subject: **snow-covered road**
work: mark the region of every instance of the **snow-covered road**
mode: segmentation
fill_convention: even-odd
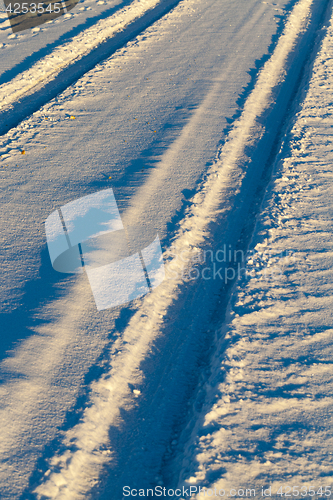
[[[31,59],[20,52],[21,35],[10,39],[12,56],[6,59],[1,88],[5,111],[10,104],[16,121],[26,116],[31,89],[47,103],[1,137],[2,197],[2,224],[1,287],[4,333],[1,338],[0,447],[3,463],[0,471],[2,499],[39,499],[121,498],[121,487],[130,482],[135,487],[161,484],[172,464],[170,447],[188,419],[188,404],[206,367],[214,339],[214,329],[220,322],[233,279],[202,279],[191,279],[182,269],[191,265],[179,257],[204,250],[216,253],[226,245],[233,249],[245,248],[254,217],[256,196],[261,196],[266,176],[303,67],[313,50],[313,41],[330,1],[313,0],[263,2],[258,0],[185,0],[136,37],[108,58],[88,72],[91,62],[80,70],[84,76],[49,103],[43,80],[57,82],[58,68],[77,66],[77,58],[94,50],[103,36],[112,38],[112,29],[104,19],[62,43],[52,41],[52,50],[42,51],[48,44],[45,34],[54,25],[47,25],[31,40]],[[86,276],[61,275],[52,269],[46,247],[44,221],[55,209],[75,199],[112,186],[124,225],[139,227],[142,247],[149,243],[157,232],[161,238],[168,279],[144,298],[118,308],[97,312]],[[126,42],[127,25],[161,2],[145,1],[113,3],[110,18],[121,20]],[[45,58],[39,63],[37,52]]]

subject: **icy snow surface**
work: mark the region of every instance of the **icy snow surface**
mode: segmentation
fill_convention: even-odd
[[[192,476],[212,485],[222,469],[214,467],[214,443],[209,443],[202,454],[196,441],[201,415],[192,430],[184,434],[177,459],[170,457],[187,415],[190,400],[213,340],[212,333],[227,286],[217,280],[190,280],[188,273],[189,263],[179,258],[207,248],[215,252],[226,244],[234,247],[241,237],[255,198],[256,188],[285,117],[317,27],[328,1],[312,0],[264,2],[257,0],[183,0],[170,12],[1,138],[2,202],[1,300],[3,308],[0,404],[1,499],[119,499],[124,484],[145,487],[169,481],[189,481]],[[132,228],[141,249],[160,239],[164,253],[166,280],[145,297],[116,308],[98,312],[86,274],[66,276],[53,270],[46,246],[44,222],[55,210],[80,198],[112,187],[124,227]],[[0,89],[3,104],[20,110],[20,97],[46,79],[51,82],[62,66],[71,64],[96,47],[160,2],[153,0],[99,3],[80,2],[69,16],[13,37],[3,12],[0,52],[5,54]],[[262,326],[272,314],[290,314],[289,329],[296,318],[291,316],[299,304],[280,306],[275,299]],[[291,166],[284,182],[292,196],[298,170]],[[238,334],[229,328],[230,349],[237,349]],[[216,354],[214,378],[220,377],[220,352]],[[268,295],[268,281],[259,281],[264,300]],[[281,211],[285,203],[282,195],[273,208]],[[250,297],[256,300],[255,281],[251,281]],[[235,371],[234,353],[230,358],[230,377]],[[219,428],[219,412],[209,413]],[[288,284],[288,293],[299,293],[298,287]],[[305,185],[318,194],[315,180]],[[301,247],[295,257],[305,266]],[[280,282],[274,282],[280,294],[286,293]],[[250,321],[243,305],[239,316]],[[284,342],[294,342],[294,328]],[[191,461],[191,468],[181,466],[182,459]],[[313,216],[318,221],[324,210]],[[321,270],[317,253],[314,259]]]

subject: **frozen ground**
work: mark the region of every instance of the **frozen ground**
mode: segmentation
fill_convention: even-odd
[[[310,405],[297,387],[306,384],[302,366],[312,361],[307,351],[317,338],[317,368],[310,366],[316,380],[326,381],[321,371],[323,360],[329,360],[329,298],[320,303],[325,312],[315,313],[321,296],[329,290],[329,251],[329,166],[324,157],[329,140],[319,134],[308,134],[301,114],[294,128],[305,132],[302,141],[313,141],[312,171],[303,178],[300,165],[306,168],[307,146],[295,136],[291,159],[287,160],[288,138],[275,174],[283,179],[276,185],[282,196],[267,200],[252,243],[272,250],[271,267],[284,249],[295,251],[283,264],[283,274],[277,279],[252,278],[237,286],[238,316],[221,328],[228,340],[213,336],[217,326],[221,324],[232,284],[232,269],[222,267],[222,279],[204,279],[204,264],[195,264],[199,278],[193,279],[191,266],[198,252],[210,251],[215,255],[225,247],[245,251],[269,172],[282,132],[292,115],[291,106],[303,67],[309,73],[308,59],[317,47],[312,45],[331,2],[316,0],[264,2],[259,1],[189,0],[163,3],[177,6],[136,37],[130,23],[164,2],[147,1],[121,2],[96,8],[94,23],[81,12],[88,31],[79,26],[79,4],[71,17],[58,19],[65,38],[50,23],[34,35],[27,31],[27,53],[19,36],[12,39],[2,78],[3,116],[24,120],[1,137],[2,197],[2,277],[3,333],[1,342],[1,499],[121,499],[123,486],[142,488],[158,485],[194,484],[238,486],[240,476],[257,487],[253,463],[266,484],[274,481],[273,436],[285,433],[296,442],[296,420],[287,425],[289,416],[275,409],[290,395],[289,404],[298,401],[297,411],[305,407],[310,422],[318,418],[310,414],[330,406],[328,396]],[[168,278],[152,293],[125,306],[97,312],[86,276],[61,275],[52,269],[46,247],[44,221],[57,208],[77,198],[110,187],[114,190],[123,223],[141,228],[142,246],[158,233],[162,242]],[[324,65],[318,63],[307,102],[312,100],[318,120],[328,113],[329,82],[327,54]],[[119,30],[133,40],[91,70],[83,55],[94,53],[101,60],[99,32],[110,41]],[[63,68],[79,68],[83,77],[49,102],[44,84],[59,86]],[[325,253],[312,254],[312,220],[322,221],[320,243]],[[313,441],[317,453],[326,448],[327,463],[313,452],[313,463],[321,462],[323,475],[328,469],[328,447],[320,446],[328,436],[323,432]],[[270,390],[270,377],[257,367],[267,366],[277,350],[280,357],[272,376],[281,392]],[[294,208],[296,189],[303,206],[296,225],[281,224]],[[304,352],[295,367],[292,363],[297,354],[281,354],[288,344],[296,352],[300,341]],[[236,407],[242,398],[247,412],[239,413],[219,402],[220,395]],[[293,470],[307,481],[305,460],[298,457]],[[287,451],[280,456],[282,480],[290,473]],[[46,103],[25,120],[35,96]],[[272,226],[269,243],[261,241],[266,218]],[[221,420],[224,410],[230,419],[224,440]],[[316,265],[312,281],[305,280],[304,269]],[[273,320],[279,315],[283,336],[277,336]],[[208,389],[206,381],[210,357],[213,361]],[[240,458],[243,449],[260,458]],[[330,31],[321,54],[329,53]],[[314,88],[321,89],[321,99],[311,96]],[[259,265],[265,264],[262,254],[255,254]],[[266,426],[265,413],[275,417]],[[261,396],[258,388],[266,383],[266,392]],[[271,461],[263,474],[259,465]],[[194,398],[200,380],[204,386]],[[237,362],[244,365],[241,379]],[[306,211],[317,206],[316,214]]]

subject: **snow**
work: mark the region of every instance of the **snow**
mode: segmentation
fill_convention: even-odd
[[[101,18],[108,17],[124,6],[124,2],[120,0],[109,0],[99,4],[94,1],[87,0],[80,2],[67,16],[63,16],[33,29],[14,34],[12,33],[5,9],[4,3],[1,6],[0,14],[1,28],[0,36],[1,54],[1,83],[8,83],[30,65],[37,62],[41,58],[58,46],[66,45],[73,35],[78,34]]]
[[[232,317],[232,325],[222,327],[228,338],[214,344],[213,331],[221,322],[234,270],[223,267],[225,279],[205,279],[208,263],[197,259],[202,253],[216,257],[223,247],[235,249],[252,216],[257,190],[285,120],[327,3],[315,0],[264,2],[256,0],[185,0],[175,3],[150,0],[94,5],[94,20],[77,6],[69,17],[10,38],[12,56],[6,58],[1,86],[3,102],[19,115],[22,95],[42,96],[44,105],[2,136],[1,151],[3,182],[3,244],[1,292],[4,309],[4,333],[1,346],[1,453],[5,466],[0,469],[3,499],[39,499],[120,498],[125,483],[136,487],[179,483],[204,484],[235,484],[239,473],[248,479],[255,468],[262,472],[261,462],[233,461],[239,443],[234,432],[221,422],[223,416],[240,429],[239,435],[247,443],[252,417],[261,422],[270,415],[272,430],[280,417],[280,407],[292,415],[282,396],[276,401],[268,391],[260,411],[251,397],[262,384],[271,382],[259,363],[270,364],[285,349],[297,351],[299,341],[308,360],[314,342],[328,361],[329,329],[305,341],[301,335],[301,320],[296,334],[292,328],[300,314],[298,293],[304,266],[316,262],[311,294],[329,289],[329,267],[320,275],[327,249],[291,272],[301,252],[294,237],[299,224],[282,224],[294,219],[285,211],[310,189],[300,221],[319,196],[324,180],[329,191],[328,159],[319,180],[316,159],[324,150],[314,152],[311,174],[303,176],[299,190],[293,183],[296,166],[281,173],[282,183],[267,211],[264,228],[273,220],[273,231],[264,237],[279,239],[279,230],[286,226],[285,245],[264,242],[258,225],[254,238],[251,264],[255,277],[245,282],[251,292],[238,293],[240,310]],[[135,253],[141,251],[140,259],[131,255],[131,272],[145,264],[151,292],[127,305],[118,292],[118,306],[110,309],[114,284],[105,278],[111,266],[123,288],[121,269],[112,262],[103,267],[109,240],[101,238],[101,248],[82,248],[96,259],[85,274],[67,276],[53,271],[46,245],[45,225],[49,236],[63,234],[63,223],[50,226],[44,222],[64,208],[111,190]],[[323,397],[317,410],[316,402],[296,390],[311,379],[300,361],[296,373],[280,371],[283,361],[279,362],[273,387],[291,378],[295,411],[327,411],[331,397]],[[91,70],[84,58],[120,31],[133,39]],[[62,68],[78,66],[83,76],[52,100],[42,85],[59,83]],[[200,378],[204,379],[212,348],[217,348],[209,381],[194,403],[198,409],[206,397],[202,414],[188,414],[189,403]],[[325,213],[329,225],[329,192],[325,195],[317,212],[307,219],[304,242],[309,253],[311,229]],[[329,299],[317,297],[311,309],[307,305],[305,288],[306,324],[319,325],[316,310],[319,300],[329,323]],[[277,263],[282,282],[262,279],[263,268],[272,276]],[[176,7],[156,22],[155,7]],[[254,429],[253,447],[270,433]],[[151,27],[140,23],[147,11],[155,12]],[[324,430],[308,437],[316,446],[324,440]],[[319,108],[315,98],[314,108],[319,110],[314,130],[324,115],[325,103]],[[304,163],[308,142],[299,148],[299,161]],[[287,329],[281,340],[276,334],[276,324]],[[320,366],[315,373],[319,383],[326,379]],[[131,31],[133,20],[139,20],[140,34]],[[250,406],[246,416],[238,411],[241,404]],[[191,278],[193,263],[202,279]],[[161,243],[165,267],[163,275],[159,250]],[[113,259],[122,253],[122,245],[114,249]],[[261,327],[252,343],[253,325]],[[321,235],[329,235],[329,227],[323,223]],[[223,456],[228,476],[221,473]],[[82,226],[79,240],[90,228]],[[303,471],[300,459],[293,470]],[[225,403],[219,404],[220,388]]]
[[[227,322],[218,333],[219,341],[210,377],[204,389],[205,403],[193,421],[191,437],[185,439],[180,484],[192,484],[229,492],[233,488],[254,488],[261,497],[261,488],[271,488],[273,498],[279,498],[278,489],[297,486],[305,496],[310,487],[317,492],[331,485],[332,457],[332,388],[333,374],[331,366],[332,350],[332,168],[331,128],[333,121],[331,96],[333,67],[330,55],[333,43],[333,27],[331,23],[314,64],[312,77],[304,100],[277,160],[273,179],[266,194],[250,247],[262,265],[259,271],[251,258],[247,263],[247,277],[239,281],[231,299]]]
[[[101,20],[96,23],[91,27],[83,31],[64,44],[59,45],[48,55],[40,59],[32,66],[28,69],[22,72],[8,83],[5,83],[0,86],[0,91],[3,97],[0,103],[1,107],[3,108],[14,102],[24,93],[35,87],[42,80],[55,76],[59,71],[72,62],[80,58],[89,51],[101,44],[104,40],[111,37],[118,31],[123,29],[131,22],[137,18],[142,16],[147,10],[153,8],[161,0],[134,0],[129,6],[121,9],[111,16]]]

